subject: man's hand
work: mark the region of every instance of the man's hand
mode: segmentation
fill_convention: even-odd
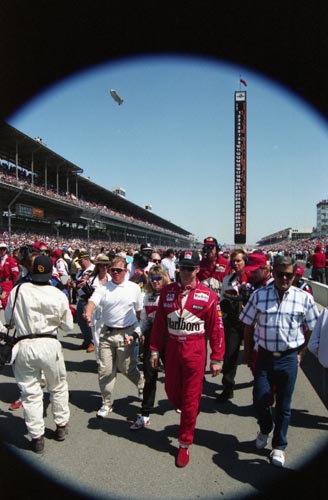
[[[129,345],[133,343],[135,339],[133,335],[126,335],[124,338],[124,345]]]
[[[82,315],[86,322],[89,327],[91,324],[91,316],[92,315],[88,314],[85,310]]]
[[[210,376],[215,377],[221,373],[223,365],[223,362],[211,362],[210,365],[210,370],[212,375]]]
[[[158,353],[151,353],[150,358],[150,364],[153,369],[158,369],[158,365],[159,357]]]

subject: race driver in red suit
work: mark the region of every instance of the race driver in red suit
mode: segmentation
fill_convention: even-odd
[[[19,270],[17,262],[14,258],[7,254],[7,245],[1,241],[0,246],[0,286],[2,290],[1,297],[2,308],[5,309],[8,299],[10,292],[12,289],[19,276]]]
[[[165,388],[168,398],[176,409],[181,409],[181,415],[179,437],[179,449],[176,460],[176,466],[185,467],[189,461],[189,452],[188,447],[192,444],[202,391],[206,356],[206,347],[205,336],[209,339],[211,350],[211,372],[213,377],[221,372],[224,355],[224,331],[220,308],[217,294],[199,282],[197,278],[200,260],[198,252],[187,250],[181,253],[179,263],[180,282],[171,283],[162,289],[150,339],[151,363],[153,368],[157,369],[159,353],[165,345]]]
[[[200,269],[197,276],[199,280],[214,291],[220,296],[220,292],[222,287],[223,278],[232,272],[229,266],[229,260],[225,258],[219,253],[220,247],[217,241],[214,237],[208,236],[204,241],[202,251],[202,259],[200,263]]]

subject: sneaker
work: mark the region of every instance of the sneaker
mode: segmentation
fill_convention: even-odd
[[[67,425],[61,426],[59,426],[57,425],[55,433],[55,439],[58,441],[64,441],[67,433],[68,433]]]
[[[283,450],[277,449],[273,449],[271,453],[270,454],[271,463],[276,466],[280,467],[284,466],[285,460],[285,454]]]
[[[19,399],[14,402],[10,404],[9,409],[9,410],[14,411],[19,409],[22,408],[22,403],[21,399]]]
[[[189,460],[189,449],[184,447],[179,446],[178,454],[176,460],[176,466],[179,467],[184,467],[188,464]]]
[[[182,413],[181,409],[177,408],[175,410],[177,414],[181,414]]]
[[[39,454],[44,452],[44,436],[39,436],[41,437],[32,439],[31,444],[32,451]]]
[[[150,418],[145,416],[140,416],[130,427],[131,430],[138,430],[144,427],[145,426],[149,426],[150,424]]]
[[[105,405],[101,405],[103,406],[98,410],[97,415],[97,417],[103,418],[107,417],[110,412],[112,412],[112,406]]]
[[[266,434],[259,432],[256,439],[255,444],[257,449],[262,449],[266,447],[268,441],[269,435],[270,434]]]

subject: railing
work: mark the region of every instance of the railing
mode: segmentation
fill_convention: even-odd
[[[319,310],[325,307],[328,307],[328,285],[323,284],[309,279],[303,278],[308,282],[312,289],[314,299],[318,306]],[[328,369],[326,369],[320,365],[322,372],[321,388],[319,388],[322,395],[323,400],[328,408]],[[318,365],[320,363],[317,361]]]

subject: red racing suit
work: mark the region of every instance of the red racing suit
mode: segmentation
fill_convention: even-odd
[[[206,336],[209,340],[211,350],[210,359],[214,361],[223,361],[225,348],[224,341],[224,331],[220,308],[217,294],[201,283],[197,282],[195,288],[184,287],[179,283],[172,283],[164,287],[160,294],[160,298],[152,329],[150,343],[150,350],[161,352],[165,345],[165,388],[168,398],[176,409],[181,409],[181,416],[179,436],[180,443],[187,445],[192,444],[202,391],[206,359]]]
[[[13,287],[19,276],[19,268],[17,262],[14,258],[7,254],[3,258],[0,262],[0,286],[5,293],[6,291],[6,297],[3,299],[1,301],[3,309],[6,307],[9,295]]]
[[[228,274],[231,274],[232,271],[229,265],[229,261],[219,254],[215,262],[212,262],[205,258],[201,260],[200,265],[200,270],[197,275],[198,279],[203,283],[214,291],[219,295],[222,287],[223,278]]]

